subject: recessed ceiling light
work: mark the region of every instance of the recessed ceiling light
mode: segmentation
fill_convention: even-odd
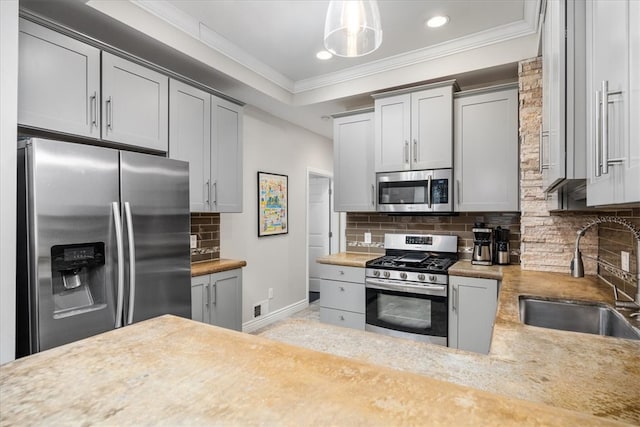
[[[320,51],[316,54],[316,56],[317,58],[321,60],[327,60],[331,58],[332,58],[333,55],[328,51],[324,50]]]
[[[434,28],[440,27],[448,23],[449,21],[449,17],[447,16],[435,16],[431,18],[426,22],[427,27]]]

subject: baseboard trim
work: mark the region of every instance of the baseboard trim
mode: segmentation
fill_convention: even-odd
[[[308,298],[300,301],[267,314],[267,315],[249,321],[243,324],[242,331],[246,333],[251,333],[259,329],[269,325],[277,321],[282,320],[308,307]]]

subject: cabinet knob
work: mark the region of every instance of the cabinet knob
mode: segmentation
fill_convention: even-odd
[[[344,275],[345,274],[344,271],[340,270],[339,273],[340,275]]]
[[[344,292],[345,291],[344,287],[341,286],[339,287],[340,291]]]
[[[340,315],[339,318],[339,320],[344,321],[345,319],[343,315]]]

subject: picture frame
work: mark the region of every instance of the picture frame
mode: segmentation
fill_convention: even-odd
[[[288,222],[288,176],[280,174],[258,171],[257,174],[258,206],[258,237],[270,236],[288,234],[289,225]]]

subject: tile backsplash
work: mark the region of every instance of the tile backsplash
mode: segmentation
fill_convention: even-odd
[[[458,254],[461,259],[471,259],[473,244],[473,234],[471,230],[476,222],[483,222],[487,226],[493,228],[499,227],[510,230],[510,239],[511,263],[518,264],[520,256],[520,213],[516,212],[500,213],[463,213],[453,216],[419,216],[391,215],[380,213],[347,213],[346,237],[347,241],[347,251],[380,254],[384,254],[384,233],[407,233],[453,235],[458,236]],[[364,243],[364,232],[371,232],[371,243]]]
[[[197,236],[197,249],[191,249],[191,262],[202,261],[220,258],[220,213],[191,213],[191,234]]]

